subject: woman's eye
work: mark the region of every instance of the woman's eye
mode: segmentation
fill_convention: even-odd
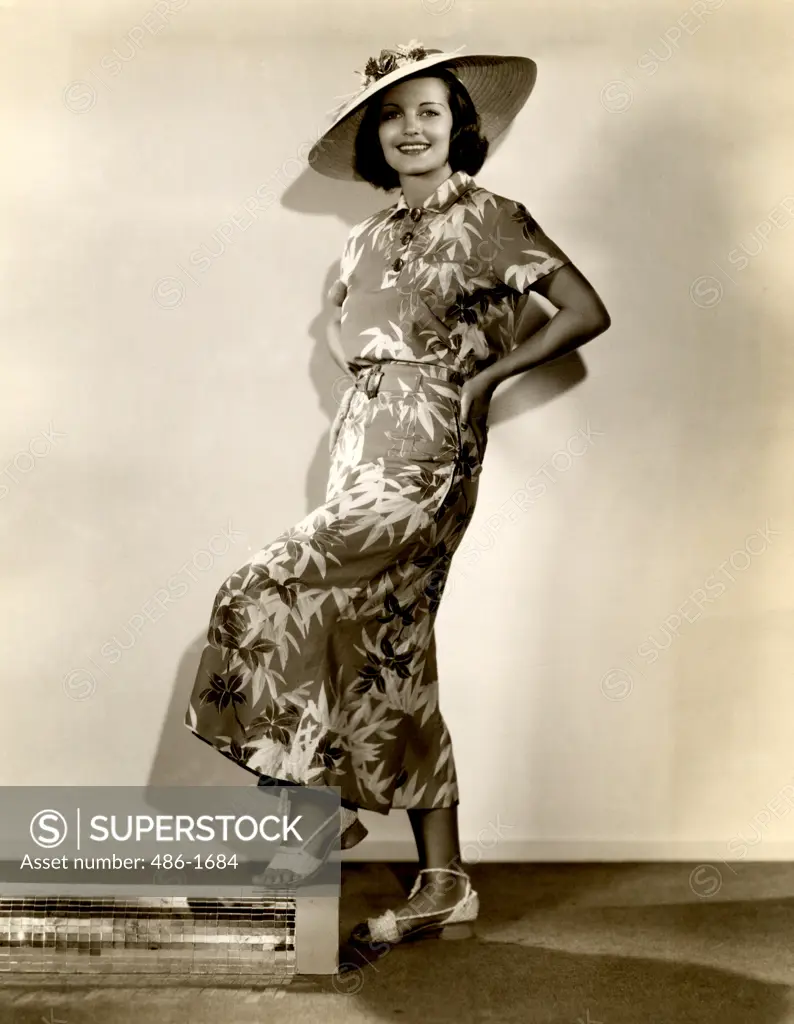
[[[381,116],[382,121],[390,120],[401,115],[396,111],[384,112]],[[439,112],[432,109],[426,109],[420,112],[423,114],[427,114],[433,117],[439,116]]]

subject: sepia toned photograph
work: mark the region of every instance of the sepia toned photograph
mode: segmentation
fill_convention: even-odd
[[[789,343],[794,256],[790,56],[794,8],[787,0],[520,3],[516,0],[0,0],[4,142],[0,173],[4,398],[0,413],[5,726],[0,765],[0,1024],[115,1024],[247,1021],[785,1024],[794,1021],[794,816],[790,666],[794,658],[794,353]]]

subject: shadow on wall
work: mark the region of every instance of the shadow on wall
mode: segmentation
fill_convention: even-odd
[[[172,700],[163,727],[160,744],[151,775],[150,785],[190,785],[255,784],[255,776],[191,735],[183,723],[185,712],[206,638],[205,628],[185,653],[180,663]],[[321,406],[329,421],[329,428],[319,440],[306,476],[306,513],[322,504],[325,498],[329,461],[330,425],[337,411],[339,398],[346,385],[345,375],[332,359],[327,344],[327,330],[332,310],[326,296],[339,271],[338,259],[329,270],[318,294],[318,312],[307,325],[307,332],[314,341],[308,369]],[[375,211],[395,202],[398,193],[378,193],[365,183],[337,181],[325,178],[308,169],[286,190],[282,202],[291,209],[310,215],[333,214],[341,218],[345,225],[344,238],[351,227]],[[540,407],[581,382],[585,376],[584,362],[576,352],[506,382],[494,397],[488,423],[493,426]],[[521,327],[534,331],[549,319],[548,314],[535,297],[529,296],[522,311]],[[274,538],[263,537],[255,539],[257,549],[264,547]],[[312,224],[307,219],[306,232],[311,233]],[[491,432],[490,451],[496,442]],[[212,610],[207,607],[207,624]],[[219,577],[218,588],[225,581]]]
[[[190,732],[184,723],[187,706],[195,681],[203,649],[206,643],[206,630],[203,630],[186,650],[179,662],[170,702],[162,726],[160,739],[147,784],[152,787],[163,786],[235,786],[256,785],[256,777],[246,769],[237,765]],[[225,581],[219,578],[217,582],[218,588]],[[207,608],[207,624],[211,609]]]

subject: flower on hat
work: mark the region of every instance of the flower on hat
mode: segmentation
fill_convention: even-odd
[[[419,40],[414,39],[405,44],[400,44],[392,48],[382,50],[377,58],[369,57],[363,70],[355,71],[360,79],[359,87],[348,95],[335,97],[340,102],[327,112],[334,121],[372,85],[393,71],[424,59],[432,55],[439,54],[441,50],[424,47]],[[451,51],[450,57],[457,54],[466,47],[461,45],[455,51]]]
[[[406,65],[423,59],[428,56],[428,51],[419,40],[414,39],[405,44],[400,44],[393,48],[382,49],[378,57],[370,57],[367,61],[363,70],[357,70],[361,80],[361,88],[365,89],[386,75]]]

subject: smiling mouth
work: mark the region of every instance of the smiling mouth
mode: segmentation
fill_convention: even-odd
[[[429,144],[405,144],[397,147],[400,152],[409,154],[422,152],[431,147]]]

